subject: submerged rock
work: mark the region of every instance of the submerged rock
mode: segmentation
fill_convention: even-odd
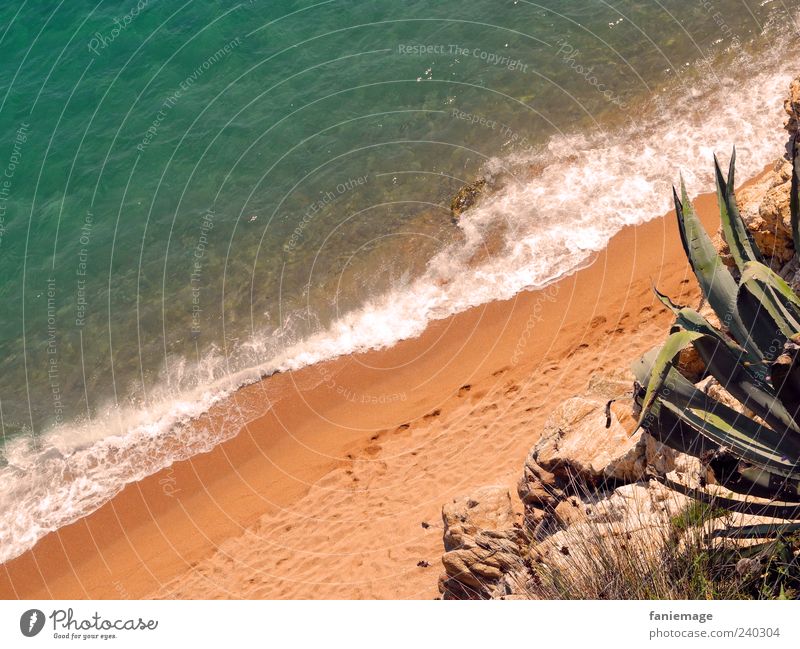
[[[452,199],[450,205],[451,215],[454,222],[465,211],[477,202],[478,198],[486,192],[487,182],[485,178],[480,178],[463,186]]]

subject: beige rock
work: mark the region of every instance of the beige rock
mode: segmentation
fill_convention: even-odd
[[[746,414],[746,409],[726,390],[713,378],[710,378],[697,386],[706,392],[709,396],[740,413]]]
[[[631,394],[635,377],[630,369],[626,368],[621,368],[603,372],[596,372],[590,378],[584,396],[589,397],[595,397],[601,400],[622,400]]]
[[[774,260],[776,269],[793,257],[793,245],[791,231],[789,202],[790,184],[780,171],[770,171],[763,180],[749,187],[737,190],[737,198],[742,216],[756,243],[761,252]]]
[[[512,528],[515,521],[509,491],[503,486],[487,486],[476,490],[470,496],[455,499],[450,503],[443,506],[442,514],[444,525],[444,539],[445,549],[449,550],[463,546],[466,541],[473,537],[481,530],[497,531]]]
[[[554,411],[546,423],[542,438],[527,456],[517,490],[525,509],[524,525],[529,537],[541,540],[568,526],[574,525],[606,498],[603,490],[608,484],[631,483],[645,479],[651,475],[668,475],[676,481],[694,488],[713,480],[707,468],[698,459],[675,451],[641,430],[630,436],[636,425],[630,411],[630,401],[624,400],[613,403],[607,412],[605,401],[576,397],[565,402]],[[595,393],[606,394],[615,392],[611,382],[596,380],[594,386],[606,385],[604,389]]]
[[[537,529],[550,515],[549,511],[535,506],[526,506],[525,510],[525,514],[523,522],[526,533],[531,536],[535,535]]]
[[[646,477],[650,471],[662,475],[678,470],[685,475],[686,483],[696,484],[706,472],[697,460],[681,454],[662,444],[644,431],[637,430],[628,399],[615,402],[607,409],[607,402],[591,398],[575,397],[559,405],[545,423],[543,434],[526,459],[522,476],[518,484],[518,493],[524,505],[539,508],[553,508],[568,494],[584,495],[608,480],[616,482],[636,482]]]
[[[573,496],[558,503],[553,512],[555,521],[561,526],[566,527],[576,523],[585,519],[588,511],[592,511],[586,507],[584,502]]]
[[[440,577],[439,588],[445,599],[479,599],[512,594],[511,589],[518,579],[505,577],[514,571],[523,574],[520,548],[523,543],[521,529],[516,525],[509,492],[506,488],[494,486],[481,488],[469,496],[457,499],[443,507],[444,537],[445,553],[441,559],[446,573]]]
[[[609,496],[596,502],[574,523],[550,536],[532,548],[530,555],[540,574],[558,574],[561,579],[578,583],[592,573],[599,573],[613,563],[627,564],[658,560],[659,554],[670,540],[670,523],[672,518],[685,509],[690,500],[684,496],[668,489],[656,481],[644,482],[621,486]]]
[[[660,520],[665,516],[670,518],[681,512],[692,501],[687,497],[672,490],[655,480],[644,483],[638,483],[621,486],[614,491],[610,498],[599,503],[595,508],[595,517],[610,523],[615,522],[624,523],[626,531],[639,526],[646,526]]]
[[[605,403],[576,396],[559,405],[546,422],[541,440],[533,449],[533,459],[539,466],[555,475],[564,486],[575,480],[592,484],[596,484],[606,479],[634,481],[640,478],[646,467],[642,464],[640,451],[637,447],[641,437],[641,433],[631,437],[612,409],[607,416]]]
[[[524,505],[539,507],[555,506],[564,496],[563,491],[557,486],[555,475],[540,467],[534,458],[535,449],[531,450],[526,459],[523,469],[523,474],[518,483],[517,490],[520,499]]]
[[[735,261],[730,253],[730,249],[724,237],[720,228],[712,238],[712,243],[718,252],[721,259],[726,266],[731,269],[735,268]]]

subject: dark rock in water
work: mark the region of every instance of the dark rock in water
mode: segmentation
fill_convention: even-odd
[[[485,192],[487,183],[485,178],[480,178],[471,183],[464,185],[452,199],[450,205],[452,219],[455,221],[463,212],[476,203],[477,199]]]

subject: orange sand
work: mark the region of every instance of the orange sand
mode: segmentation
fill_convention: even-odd
[[[240,408],[248,422],[235,437],[211,450],[129,486],[95,513],[42,539],[33,549],[0,567],[0,596],[7,598],[435,598],[441,553],[441,504],[486,483],[514,486],[525,457],[554,406],[585,388],[591,373],[624,366],[663,337],[671,319],[651,294],[651,282],[680,302],[695,300],[699,292],[685,260],[673,216],[621,231],[590,266],[542,291],[525,292],[508,301],[488,304],[431,325],[422,336],[387,349],[352,356],[270,378],[243,389],[205,416],[214,425],[224,408]],[[710,231],[717,228],[717,211],[710,194],[696,203]]]

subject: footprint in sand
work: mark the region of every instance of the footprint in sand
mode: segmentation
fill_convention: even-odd
[[[367,446],[364,450],[365,454],[371,457],[377,456],[382,450],[382,446],[378,444],[374,444]]]

